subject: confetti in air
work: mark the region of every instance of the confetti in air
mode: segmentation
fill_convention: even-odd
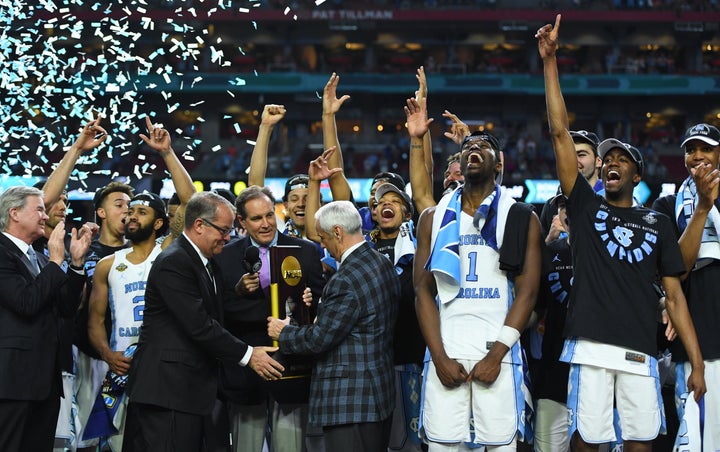
[[[145,132],[145,114],[169,117],[195,110],[205,102],[195,97],[182,97],[184,91],[201,89],[206,82],[201,73],[227,70],[235,56],[246,54],[242,47],[225,43],[215,31],[211,19],[221,13],[234,15],[234,26],[253,31],[258,29],[258,23],[249,19],[248,12],[261,4],[256,0],[219,0],[215,1],[171,0],[0,0],[0,160],[3,174],[47,176],[75,139],[82,125],[101,114],[103,118],[101,124],[109,133],[109,139],[99,148],[81,157],[71,179],[83,182],[89,175],[114,176],[121,167],[129,177],[143,178],[153,173],[155,165],[141,157],[143,150],[137,134]],[[195,161],[200,150],[218,152],[222,147],[216,143],[204,143],[195,135],[196,126],[172,129],[174,147],[185,161]],[[244,77],[233,77],[223,89],[232,98],[235,90],[249,83]],[[137,163],[127,169],[121,164],[129,159]],[[198,125],[205,120],[196,114],[192,123]],[[288,8],[283,13],[296,20]]]

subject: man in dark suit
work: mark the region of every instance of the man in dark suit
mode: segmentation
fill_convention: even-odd
[[[0,443],[4,451],[46,451],[52,449],[60,401],[62,395],[61,374],[58,352],[58,317],[72,317],[77,308],[85,278],[83,267],[85,254],[89,246],[92,234],[87,224],[78,231],[73,228],[70,244],[70,265],[66,273],[61,269],[65,256],[65,221],[59,221],[49,238],[47,245],[49,257],[34,251],[30,245],[43,235],[45,223],[48,217],[45,211],[42,192],[35,187],[11,187],[0,196],[0,272],[0,370]]]
[[[211,259],[222,250],[233,227],[234,207],[227,201],[215,193],[203,192],[192,196],[186,208],[183,234],[158,256],[149,275],[145,295],[144,323],[130,370],[127,390],[129,401],[123,451],[155,451],[164,450],[196,452],[203,448],[205,418],[211,413],[216,400],[218,360],[249,367],[266,379],[279,378],[284,368],[266,354],[272,347],[250,347],[223,328],[221,269]]]
[[[397,300],[400,295],[400,283],[390,260],[370,247],[362,235],[360,215],[354,205],[347,201],[335,201],[320,208],[315,215],[316,229],[322,243],[340,264],[338,270],[327,283],[323,291],[316,322],[305,326],[290,325],[287,320],[268,318],[268,333],[271,338],[279,340],[281,351],[299,354],[315,354],[317,359],[312,378],[310,400],[310,424],[323,427],[326,451],[375,451],[386,450],[389,438],[391,416],[394,405],[394,379],[392,341],[397,312]]]
[[[251,186],[239,194],[236,203],[238,220],[247,233],[245,238],[227,245],[217,259],[217,263],[223,270],[224,302],[224,313],[228,330],[250,345],[270,345],[271,341],[266,332],[267,317],[272,313],[268,281],[263,275],[269,276],[269,249],[274,245],[293,245],[301,247],[298,258],[306,287],[312,292],[315,302],[319,298],[324,284],[319,252],[311,242],[281,234],[277,230],[273,194],[266,188]],[[260,379],[244,368],[224,366],[222,370],[222,394],[227,400],[233,440],[234,451],[261,452],[268,427],[271,423],[273,447],[275,451],[302,451],[307,421],[307,406],[309,394],[309,378],[297,378],[268,383]],[[258,246],[260,257],[266,256],[259,273],[249,272],[242,263],[249,246]],[[286,308],[281,305],[280,310],[284,313]],[[299,305],[302,300],[295,300]]]

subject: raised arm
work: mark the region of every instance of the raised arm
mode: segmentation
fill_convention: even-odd
[[[95,119],[90,121],[82,128],[78,137],[68,150],[57,166],[49,176],[43,188],[43,199],[46,206],[49,206],[58,201],[66,186],[79,157],[84,153],[97,147],[107,139],[107,131],[99,125],[102,118],[100,115]]]
[[[410,138],[410,164],[409,171],[413,200],[419,212],[423,212],[426,208],[431,207],[436,205],[433,195],[432,184],[432,173],[427,171],[425,157],[425,145],[424,138],[427,134],[433,119],[428,119],[427,114],[427,106],[426,99],[423,98],[420,103],[415,99],[407,99],[405,109],[408,131]]]
[[[250,164],[250,170],[248,176],[248,185],[264,186],[267,167],[267,160],[269,144],[273,129],[278,122],[283,119],[286,112],[285,106],[281,105],[269,104],[264,107],[261,117],[261,121],[252,154]]]
[[[432,179],[434,167],[432,152],[432,140],[429,128],[428,129],[422,138],[423,150],[423,156],[425,168],[431,181],[430,185],[432,188]],[[418,89],[415,94],[416,94],[415,98],[419,104],[422,104],[423,100],[427,101],[428,90],[426,77],[423,66],[420,66],[417,71],[416,78],[418,81]]]
[[[317,233],[315,225],[315,214],[320,207],[320,185],[322,181],[342,172],[343,168],[330,168],[329,162],[336,150],[334,146],[323,152],[321,156],[310,162],[308,170],[309,183],[308,184],[308,197],[306,207],[306,217],[305,232],[308,239],[318,243],[322,243],[320,237]]]
[[[336,92],[340,77],[334,72],[325,87],[323,93],[323,107],[322,118],[323,140],[324,149],[329,149],[334,147],[336,150],[328,162],[328,167],[332,169],[337,168],[344,169],[344,163],[341,149],[337,134],[337,129],[335,116],[345,101],[351,98],[349,95],[343,95],[338,100]],[[330,186],[334,200],[350,200],[352,193],[348,182],[343,172],[335,172],[329,180]]]
[[[463,366],[455,360],[448,357],[444,348],[440,332],[440,323],[439,314],[435,299],[437,292],[435,280],[432,274],[424,268],[430,254],[431,230],[435,208],[428,208],[420,215],[417,232],[417,247],[413,265],[413,278],[416,295],[415,307],[420,328],[427,345],[430,351],[437,374],[442,384],[448,387],[458,387],[466,381],[468,375]]]
[[[556,156],[557,173],[564,193],[570,194],[578,176],[577,158],[573,140],[569,133],[568,117],[564,100],[561,92],[556,57],[556,52],[558,45],[558,36],[561,18],[561,14],[557,14],[554,26],[549,24],[540,28],[536,34],[538,41],[538,49],[543,61],[547,111],[550,132]]]
[[[196,189],[188,172],[182,164],[172,148],[170,133],[162,127],[155,126],[150,119],[149,115],[146,115],[146,126],[148,131],[148,135],[140,134],[140,138],[152,149],[159,153],[163,159],[172,179],[180,203],[170,229],[171,234],[167,237],[163,243],[163,247],[166,247],[171,241],[182,233],[182,225],[184,222],[184,217],[185,207],[193,194],[196,193]]]

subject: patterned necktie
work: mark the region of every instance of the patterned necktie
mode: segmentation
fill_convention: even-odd
[[[259,274],[261,286],[264,289],[270,286],[270,267],[269,258],[268,254],[269,248],[264,246],[260,246],[259,248],[262,265]]]
[[[28,248],[27,254],[30,262],[35,272],[34,276],[35,276],[40,273],[40,270],[37,258],[37,255],[35,251],[32,247],[32,246]]]

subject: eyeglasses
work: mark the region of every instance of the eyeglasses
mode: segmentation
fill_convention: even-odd
[[[204,218],[200,218],[203,222],[217,230],[223,237],[228,235],[232,232],[233,228],[223,228],[219,226]]]

